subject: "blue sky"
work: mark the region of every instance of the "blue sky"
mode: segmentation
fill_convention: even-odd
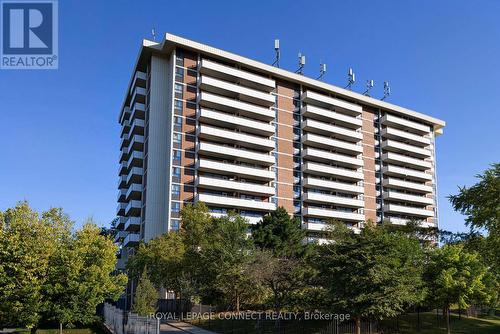
[[[440,211],[441,227],[453,231],[464,230],[463,217],[452,210],[445,196],[457,192],[457,186],[474,184],[474,175],[483,171],[492,162],[499,161],[500,61],[500,1],[196,1],[80,1],[64,0],[59,2],[59,71],[0,71],[0,137],[2,148],[0,162],[0,211],[12,206],[18,201],[26,199],[38,210],[60,205],[79,224],[90,216],[101,224],[107,224],[114,217],[116,206],[119,130],[117,118],[135,58],[142,38],[151,38],[151,28],[155,27],[158,35],[169,32],[265,62],[272,63],[274,38],[281,38],[282,67],[295,71],[297,51],[307,55],[306,76],[317,76],[320,60],[328,64],[327,82],[344,86],[347,68],[352,65],[357,75],[356,91],[362,91],[366,79],[375,79],[374,96],[382,96],[382,81],[390,80],[393,94],[388,101],[443,119],[447,125],[437,144]]]

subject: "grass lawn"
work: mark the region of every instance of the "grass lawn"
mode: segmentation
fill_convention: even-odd
[[[296,322],[284,321],[281,330],[277,331],[272,321],[263,323],[257,326],[256,321],[248,320],[224,320],[216,319],[210,321],[206,320],[198,321],[200,320],[191,321],[193,325],[208,329],[221,334],[269,334],[273,333],[298,334],[307,334],[322,333],[326,328],[328,322],[314,321]],[[417,314],[410,314],[400,317],[398,321],[394,319],[384,320],[380,324],[384,334],[445,334],[446,332],[444,321],[440,315],[439,323],[435,313],[420,313],[421,326],[421,330],[417,331]],[[463,316],[460,321],[457,314],[451,314],[451,330],[453,334],[500,334],[500,317],[470,318]],[[330,332],[325,330],[323,333]],[[399,331],[397,330],[399,322]]]
[[[73,328],[63,328],[63,333],[66,334],[104,334],[106,333],[97,326],[89,326],[91,327]],[[59,328],[42,328],[37,330],[37,334],[59,334]],[[16,330],[15,334],[30,334],[30,330],[26,329],[20,329]]]
[[[500,317],[468,318],[463,315],[460,321],[457,314],[452,314],[450,319],[451,327],[451,332],[455,334],[500,334]],[[439,323],[435,313],[421,313],[420,317],[421,321],[421,331],[417,332],[417,314],[410,314],[403,316],[399,319],[399,333],[441,334],[446,333],[446,325],[443,318],[440,315]],[[394,318],[390,320],[381,321],[381,325],[386,329],[384,333],[397,333],[397,322]]]

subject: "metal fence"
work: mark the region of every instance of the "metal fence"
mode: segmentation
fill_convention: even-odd
[[[144,317],[130,312],[126,312],[112,305],[105,303],[103,308],[104,322],[107,327],[116,334],[160,334],[160,320],[155,318]]]

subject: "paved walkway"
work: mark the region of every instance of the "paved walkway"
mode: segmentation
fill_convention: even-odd
[[[217,334],[217,333],[199,328],[188,323],[179,321],[170,321],[165,324],[160,324],[160,334],[183,334],[187,333],[194,334]]]

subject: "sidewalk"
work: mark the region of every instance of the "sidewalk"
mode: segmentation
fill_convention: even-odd
[[[217,333],[199,328],[188,323],[179,321],[170,321],[165,324],[160,324],[160,334],[180,334],[184,333],[197,334],[217,334]]]

